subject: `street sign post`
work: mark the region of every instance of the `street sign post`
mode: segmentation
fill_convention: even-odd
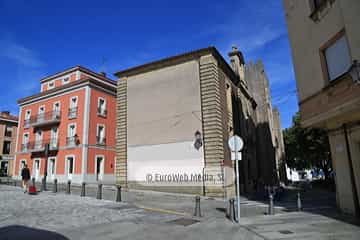
[[[236,183],[237,189],[237,220],[239,224],[240,222],[240,195],[239,178],[240,180],[239,171],[239,162],[242,158],[241,151],[243,149],[244,143],[242,139],[239,136],[235,135],[229,139],[228,144],[231,151],[232,156],[232,160],[235,161],[236,166],[236,179],[237,185]]]

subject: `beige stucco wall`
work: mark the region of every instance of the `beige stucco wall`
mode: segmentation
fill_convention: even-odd
[[[14,156],[16,145],[17,125],[17,123],[10,122],[0,121],[0,155],[2,159],[3,157],[3,161],[8,161],[8,175],[11,176],[13,172],[13,164]],[[10,147],[11,147],[9,155],[3,155],[3,149],[4,141],[10,141],[11,143]],[[6,125],[8,125],[12,127],[12,136],[10,137],[5,137],[5,131]]]
[[[192,61],[181,64],[134,76],[128,78],[128,146],[137,145],[159,144],[188,141],[194,139],[194,134],[198,129],[201,133],[201,104],[200,96],[199,67],[197,61]]]
[[[360,59],[360,32],[358,29],[358,24],[360,21],[360,1],[356,0],[336,0],[331,8],[328,9],[324,17],[318,22],[314,22],[310,17],[311,10],[308,1],[287,0],[283,0],[287,23],[290,42],[291,46],[300,101],[303,100],[319,91],[325,86],[326,82],[322,72],[319,49],[340,31],[345,28],[346,34],[348,41],[352,59]]]
[[[335,179],[336,183],[337,193],[337,201],[339,206],[344,212],[349,213],[354,213],[355,209],[354,208],[353,195],[351,186],[351,182],[349,164],[345,140],[345,137],[342,130],[329,134],[329,138],[331,147],[331,152],[333,159],[333,164],[336,171]],[[358,193],[360,193],[360,128],[349,129],[349,139],[350,149],[352,156],[352,162],[354,170],[356,184]]]

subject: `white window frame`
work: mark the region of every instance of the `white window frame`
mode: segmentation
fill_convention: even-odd
[[[104,102],[104,109],[106,112],[107,107],[107,103],[105,98],[101,97],[99,97],[98,100],[97,108],[98,114],[102,115],[100,116],[105,116],[105,111],[103,114],[103,112],[99,112],[100,108],[100,101],[103,100]]]
[[[95,170],[94,175],[95,173],[95,178],[97,178],[97,160],[98,158],[102,158],[102,168],[103,166],[102,178],[100,179],[98,178],[97,180],[103,180],[105,173],[105,156],[101,154],[99,155],[95,155],[95,168],[94,168]]]
[[[74,174],[75,176],[75,170],[76,162],[75,155],[71,154],[72,155],[66,155],[65,158],[65,177],[66,175],[67,179],[71,179],[72,180]],[[68,163],[68,158],[71,158],[69,157],[73,158],[73,172],[71,174],[71,178],[69,178],[69,171],[68,166],[69,168]]]
[[[46,110],[45,105],[41,105],[40,107],[39,105],[37,119],[38,123],[40,120],[40,122],[45,120],[45,114]],[[41,116],[40,114],[40,109],[43,108],[43,111]]]
[[[69,142],[68,140],[67,145],[69,147],[75,147],[76,145],[76,141],[75,137],[77,134],[77,128],[76,123],[69,123],[67,129],[67,136],[66,134],[67,138],[68,138],[72,137],[73,139],[72,141],[74,142]],[[70,136],[70,127],[73,126],[74,126],[74,135],[72,136]]]
[[[37,149],[41,149],[43,145],[42,145],[44,133],[41,129],[37,129],[37,131],[35,133],[35,143],[34,147]],[[39,131],[41,134],[39,140],[38,137],[39,135],[38,134]]]
[[[59,127],[52,127],[50,131],[50,148],[53,147],[55,148],[58,147],[59,139],[58,137],[59,133]],[[56,140],[56,146],[51,146],[53,139],[53,129],[57,128],[55,129],[57,129],[56,134],[56,136],[54,137]]]
[[[68,124],[67,133],[67,137],[74,137],[76,135],[77,131],[76,132],[77,128],[76,123],[70,123]],[[74,126],[74,132],[75,132],[74,136],[69,136],[69,131],[70,133],[69,129],[70,131],[70,126]]]
[[[49,163],[51,162],[49,161],[54,160],[54,165],[55,163],[54,168],[54,172],[52,176],[51,177],[54,179],[56,177],[57,167],[57,157],[53,156],[54,157],[49,157],[48,159],[48,163]],[[50,164],[49,164],[48,164],[48,168],[47,171],[49,175],[51,174],[49,174],[50,172]]]
[[[96,137],[100,137],[99,134],[99,127],[103,127],[104,135],[104,139],[106,139],[106,128],[104,124],[97,124],[96,131]]]
[[[53,111],[55,111],[55,105],[58,104],[59,106],[59,113],[61,110],[61,102],[59,101],[57,101],[53,103]]]
[[[78,107],[78,96],[73,96],[71,97],[70,98],[69,107],[70,109],[76,107]],[[72,106],[72,102],[74,102],[71,100],[76,99],[76,105],[74,106]]]
[[[48,82],[47,85],[47,90],[50,90],[55,88],[55,80],[52,80]],[[52,83],[52,87],[50,86]]]
[[[75,108],[75,110],[78,106],[78,96],[73,96],[71,97],[70,97],[69,101],[69,113],[68,118],[71,119],[77,118],[77,113],[78,115],[77,109],[76,112],[70,112],[71,111]],[[73,104],[73,99],[75,99],[75,106],[71,105]]]
[[[25,144],[24,140],[24,136],[27,135],[28,137],[27,136],[28,141],[27,139],[28,142],[26,143],[29,143],[29,139],[30,135],[29,132],[25,132],[23,133],[22,144]]]
[[[40,109],[43,108],[44,109],[43,113],[45,113],[46,109],[45,110],[45,105],[40,105],[42,106],[39,106],[38,110],[38,114],[40,114]]]
[[[25,120],[29,120],[31,117],[31,109],[29,109],[25,111],[24,121]]]
[[[35,158],[33,159],[33,163],[32,170],[33,174],[32,174],[35,179],[37,180],[41,179],[41,158]],[[35,168],[36,164],[34,163],[37,161],[39,161],[39,175],[37,179],[37,176],[35,174]]]
[[[61,78],[62,84],[63,85],[67,84],[71,81],[70,80],[71,75],[67,75]],[[68,79],[66,82],[65,79],[66,79],[68,78]]]
[[[327,78],[329,82],[331,82],[337,79],[343,75],[350,69],[352,61],[351,60],[351,55],[349,47],[349,43],[346,34],[344,33],[328,46],[327,47],[323,49],[323,54],[326,66]],[[328,59],[327,51],[331,48],[336,46],[337,43],[338,45],[340,40],[342,40],[345,42],[346,46],[345,50],[348,52],[340,54],[347,54],[348,59],[348,66],[343,69],[343,72],[333,76],[331,76],[330,70],[332,66],[332,65],[329,64]],[[339,62],[337,58],[336,60],[337,64]],[[339,64],[336,65],[339,66]]]

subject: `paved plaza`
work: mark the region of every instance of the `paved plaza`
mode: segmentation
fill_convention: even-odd
[[[0,239],[24,239],[21,234],[25,234],[27,239],[322,239],[357,239],[360,234],[360,228],[347,217],[337,214],[335,210],[325,207],[318,207],[317,211],[313,211],[312,208],[300,213],[291,210],[294,206],[288,203],[276,207],[276,215],[272,216],[263,215],[268,206],[262,202],[243,199],[241,206],[242,214],[241,225],[233,223],[225,218],[226,204],[220,199],[202,198],[201,203],[203,217],[197,218],[192,216],[194,203],[191,196],[183,195],[177,195],[149,192],[127,192],[123,194],[123,202],[117,203],[113,201],[114,192],[108,189],[104,191],[104,198],[109,200],[98,200],[93,197],[95,192],[89,188],[88,197],[80,197],[75,187],[72,195],[67,195],[61,192],[55,194],[50,192],[42,192],[34,196],[24,194],[19,187],[0,185]],[[53,238],[52,234],[57,234]]]

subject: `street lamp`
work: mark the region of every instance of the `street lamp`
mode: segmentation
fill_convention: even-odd
[[[202,147],[203,143],[202,142],[202,135],[200,131],[196,131],[195,134],[195,140],[194,147],[198,150]]]
[[[349,74],[350,74],[353,80],[356,84],[360,84],[360,63],[356,60],[354,60],[352,65],[349,70]]]

